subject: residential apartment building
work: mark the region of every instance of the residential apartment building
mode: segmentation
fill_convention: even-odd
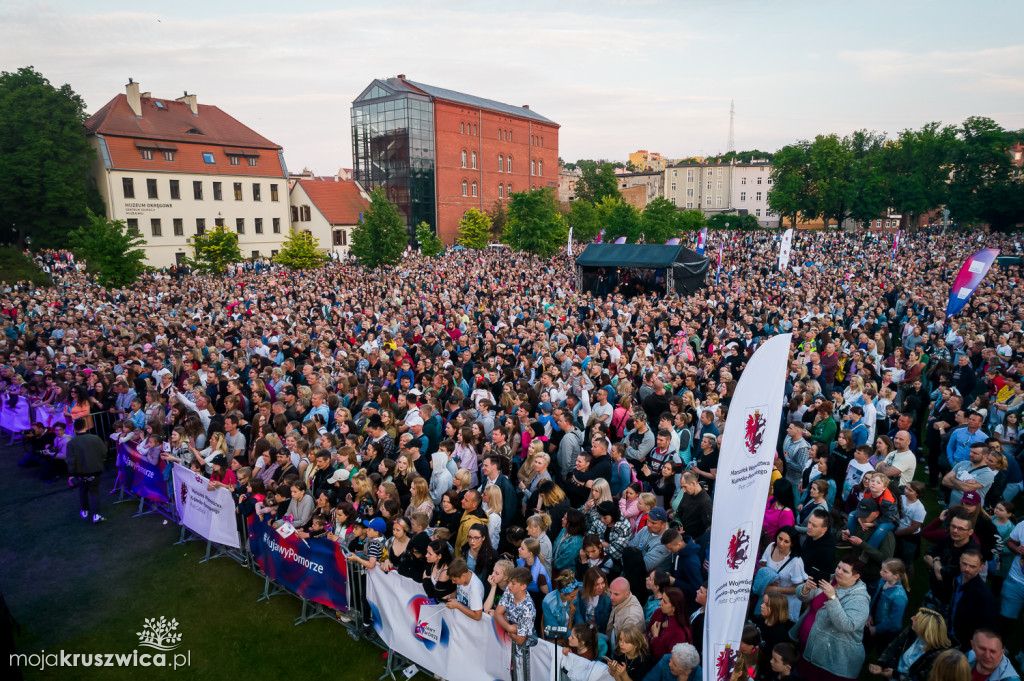
[[[220,224],[237,233],[241,251],[246,257],[271,256],[279,250],[289,222],[288,175],[281,146],[271,142],[215,106],[198,103],[194,93],[173,100],[154,98],[149,92],[140,92],[139,84],[129,80],[125,94],[117,95],[85,122],[87,136],[97,152],[93,170],[109,219],[123,220],[146,240],[146,264],[158,267],[168,266],[193,254],[189,239]]]
[[[360,222],[362,215],[369,206],[369,198],[355,182],[336,178],[301,178],[294,182],[290,191],[291,229],[296,232],[307,231],[317,240],[321,248],[343,257],[348,255],[352,231]]]
[[[638,150],[637,152],[633,152],[628,155],[628,162],[635,168],[637,172],[662,172],[665,168],[665,160],[659,152],[650,152],[646,150]]]
[[[748,214],[754,215],[763,227],[779,227],[780,216],[772,214],[768,206],[768,196],[772,183],[771,174],[772,166],[767,162],[754,162],[750,163],[741,163],[733,165],[732,174],[733,180],[732,185],[731,206],[739,215]]]
[[[454,243],[462,216],[471,208],[490,210],[496,201],[507,201],[513,192],[549,187],[558,191],[558,124],[524,106],[516,106],[409,80],[403,73],[394,78],[373,80],[352,103],[352,134],[355,179],[367,190],[382,186],[403,217],[411,240],[419,222],[429,223],[446,244]]]
[[[680,209],[698,209],[709,215],[728,212],[732,209],[731,200],[733,173],[733,166],[726,164],[705,165],[701,164],[682,164],[666,168],[664,172],[664,196]]]
[[[664,174],[660,172],[643,172],[641,173],[633,173],[617,174],[616,179],[618,183],[619,189],[627,203],[642,211],[648,204],[656,198],[663,195]]]

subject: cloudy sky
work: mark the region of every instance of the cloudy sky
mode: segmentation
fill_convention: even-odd
[[[85,100],[91,113],[121,91],[130,76],[156,97],[175,98],[185,90],[197,93],[200,102],[215,104],[284,148],[290,170],[308,167],[323,175],[351,165],[349,112],[352,99],[373,79],[404,73],[411,79],[531,108],[561,124],[560,155],[567,160],[582,158],[625,159],[629,151],[643,148],[674,157],[719,153],[727,144],[730,100],[735,100],[736,148],[773,150],[795,139],[865,128],[893,133],[934,120],[956,123],[973,114],[991,117],[1006,128],[1024,128],[1024,1],[988,0],[975,4],[937,0],[588,0],[479,2],[433,0],[361,2],[307,0],[301,3],[223,0],[179,0],[157,3],[112,0],[31,2],[0,0],[0,71],[32,64],[55,84],[69,83]]]

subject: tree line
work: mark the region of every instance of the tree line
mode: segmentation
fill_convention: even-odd
[[[1024,185],[1009,153],[1013,144],[1024,139],[1024,131],[1008,131],[986,117],[970,117],[958,126],[931,122],[916,130],[906,129],[891,139],[883,133],[861,130],[846,136],[828,134],[787,145],[773,155],[772,188],[768,195],[769,208],[796,226],[797,222],[820,220],[841,224],[848,219],[863,225],[891,211],[907,217],[906,224],[915,224],[922,216],[943,208],[949,209],[951,221],[961,224],[987,223],[1001,231],[1024,221]]]

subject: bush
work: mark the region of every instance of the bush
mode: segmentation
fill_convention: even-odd
[[[49,275],[42,271],[35,262],[31,260],[15,248],[3,246],[0,250],[0,282],[12,284],[27,280],[37,286],[52,286],[53,282]]]

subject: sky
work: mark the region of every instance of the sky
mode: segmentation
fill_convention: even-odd
[[[866,129],[894,134],[933,121],[956,124],[973,115],[986,116],[1008,129],[1024,129],[1024,5],[1020,0],[983,0],[975,4],[942,0],[588,0],[473,2],[467,0],[358,3],[307,0],[294,8],[283,2],[219,0],[159,2],[109,0],[32,2],[0,0],[0,71],[32,65],[56,85],[68,83],[84,98],[90,114],[123,91],[130,76],[155,97],[176,98],[186,89],[284,147],[288,169],[330,174],[351,165],[350,109],[352,100],[374,79],[406,74],[409,79],[530,108],[561,125],[559,153],[567,162],[583,158],[626,160],[628,153],[643,148],[675,159],[727,151],[730,102],[735,101],[735,148],[773,151],[796,140]]]

